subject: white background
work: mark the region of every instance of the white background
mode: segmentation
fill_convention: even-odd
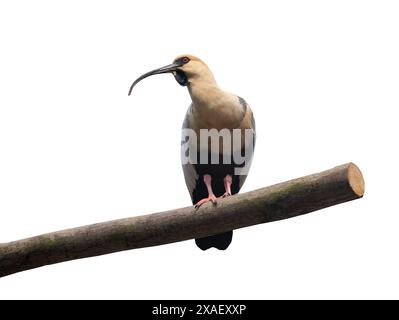
[[[168,64],[180,53],[192,53],[203,59],[213,71],[220,86],[245,98],[252,107],[256,117],[258,138],[253,165],[243,192],[323,170],[351,161],[360,166],[366,181],[365,198],[297,218],[236,231],[232,245],[227,251],[200,251],[192,241],[119,253],[44,267],[0,279],[0,298],[177,298],[256,298],[399,298],[399,214],[397,204],[398,184],[399,32],[399,7],[396,1],[185,1],[78,1],[66,2],[44,1],[3,1],[0,8],[0,242],[6,242],[60,229],[191,205],[180,165],[180,129],[190,96],[169,74],[152,77],[139,84],[130,98],[126,95],[131,82],[144,72]]]

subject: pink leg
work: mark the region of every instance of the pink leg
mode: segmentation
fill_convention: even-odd
[[[212,179],[210,175],[209,174],[205,174],[203,178],[203,179],[208,191],[208,197],[201,200],[195,204],[195,208],[198,208],[203,204],[210,201],[214,204],[216,204],[216,199],[217,199],[213,192],[211,184]]]
[[[231,190],[232,180],[232,176],[230,175],[226,175],[225,179],[224,177],[224,181],[225,193],[220,197],[223,198],[224,198],[232,195]]]

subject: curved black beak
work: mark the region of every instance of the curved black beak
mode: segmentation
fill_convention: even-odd
[[[144,74],[135,80],[131,86],[128,94],[130,96],[133,89],[137,83],[146,78],[153,75],[166,73],[170,73],[175,71],[178,70],[179,67],[182,66],[182,63],[176,62],[169,65],[156,69]]]

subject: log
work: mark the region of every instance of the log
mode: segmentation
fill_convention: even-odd
[[[26,270],[60,262],[106,254],[119,251],[166,244],[207,236],[254,225],[293,217],[362,197],[364,193],[364,181],[361,172],[355,164],[349,163],[325,171],[274,185],[249,192],[232,196],[219,201],[216,206],[208,203],[195,210],[193,206],[163,212],[99,223],[50,233],[8,243],[0,244],[0,277]]]

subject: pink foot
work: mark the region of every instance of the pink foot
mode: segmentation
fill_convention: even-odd
[[[232,180],[232,176],[230,175],[226,175],[226,178],[225,176],[224,181],[225,193],[220,197],[218,198],[227,198],[225,197],[231,196],[231,190]]]
[[[231,193],[230,192],[226,192],[221,196],[217,198],[220,199],[221,199],[231,196]]]
[[[217,201],[216,195],[212,194],[207,197],[209,198],[205,198],[196,203],[195,206],[196,209],[200,207],[203,204],[210,201],[215,205],[216,205]]]

